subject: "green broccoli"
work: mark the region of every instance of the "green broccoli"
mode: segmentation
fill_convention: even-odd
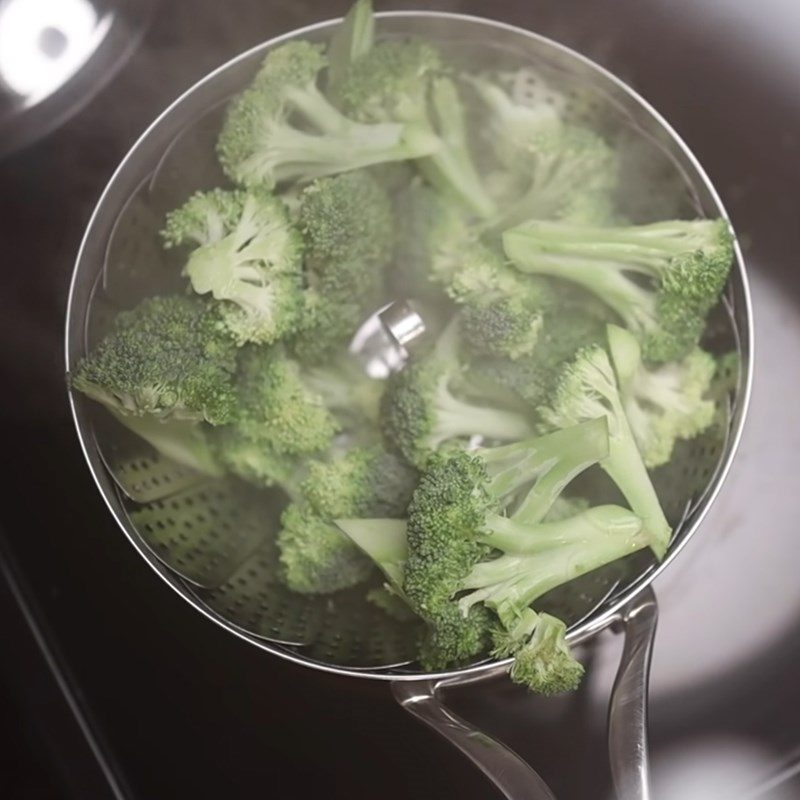
[[[704,397],[710,390],[716,367],[714,357],[697,347],[684,359],[649,369],[642,363],[641,350],[637,340],[630,332],[615,325],[608,325],[609,349],[617,376],[625,412],[646,465],[652,468],[666,463],[670,460],[676,439],[691,439],[703,432],[714,422],[715,402]]]
[[[311,463],[303,487],[303,493],[310,506],[321,516],[333,519],[344,517],[390,517],[403,516],[416,484],[417,474],[402,458],[377,446],[352,448],[342,455],[329,461],[316,461]]]
[[[116,412],[119,418],[150,416],[165,420],[205,421],[213,425],[224,424],[232,420],[236,405],[233,375],[236,369],[236,347],[223,332],[217,309],[201,299],[177,296],[147,298],[133,309],[118,314],[111,331],[89,355],[80,361],[70,379],[71,386]]]
[[[301,487],[306,471],[305,458],[301,456],[275,452],[270,446],[262,441],[243,434],[234,424],[214,429],[211,440],[214,456],[228,471],[257,486],[264,487],[279,487],[293,500],[299,500],[302,496]]]
[[[294,455],[318,453],[326,450],[341,427],[327,406],[322,396],[307,387],[303,380],[301,365],[286,355],[282,348],[249,347],[242,352],[238,381],[238,404],[234,426],[238,435],[262,445],[272,453],[280,455]]]
[[[526,608],[510,632],[500,627],[495,631],[493,655],[498,658],[515,657],[509,674],[513,681],[524,685],[539,694],[549,696],[572,691],[578,688],[585,672],[584,668],[573,656],[566,641],[566,625],[560,620],[548,614],[538,614],[530,608]]]
[[[466,80],[478,93],[489,113],[487,126],[497,155],[510,173],[514,184],[522,184],[521,190],[503,202],[504,209],[492,220],[493,227],[506,228],[530,219],[565,219],[590,224],[604,224],[612,216],[613,192],[617,184],[618,162],[614,152],[601,137],[589,130],[563,121],[555,105],[546,103],[529,106],[515,102],[506,91],[486,78],[470,77]]]
[[[305,261],[315,283],[329,291],[358,291],[373,294],[364,290],[363,281],[375,287],[379,270],[390,257],[393,241],[393,210],[388,196],[372,175],[362,170],[330,178],[321,179],[308,186],[301,195],[299,214],[299,226],[305,240]]]
[[[367,579],[373,571],[373,563],[343,533],[337,525],[303,507],[292,502],[284,511],[281,517],[281,529],[277,538],[284,581],[291,590],[306,594],[326,594],[356,585]]]
[[[391,161],[412,159],[431,154],[441,146],[437,137],[419,125],[396,123],[362,124],[347,118],[328,101],[317,87],[317,75],[328,64],[321,47],[304,41],[295,41],[283,45],[269,54],[251,86],[238,96],[229,107],[217,147],[220,162],[230,178],[239,184],[272,186],[284,180],[307,180]],[[291,119],[295,113],[314,130],[309,132],[298,127]]]
[[[404,600],[403,585],[403,575],[405,562],[408,554],[407,523],[405,519],[381,518],[337,518],[335,524],[352,543],[381,570],[392,592]]]
[[[608,455],[608,431],[606,421],[598,420],[514,444],[481,449],[471,453],[459,450],[435,454],[428,460],[408,509],[410,557],[407,565],[404,587],[421,616],[435,614],[437,608],[454,594],[454,587],[464,574],[463,564],[473,565],[477,557],[488,553],[497,540],[496,532],[487,533],[487,518],[502,525],[497,517],[514,504],[521,489],[534,482],[515,510],[515,518],[534,523],[541,521],[566,484],[579,473]],[[435,582],[430,579],[433,574],[440,576]]]
[[[658,558],[662,558],[669,542],[671,531],[639,451],[623,406],[613,369],[606,351],[599,345],[593,345],[582,349],[561,371],[558,382],[548,405],[540,409],[540,415],[545,426],[556,430],[588,420],[607,418],[609,434],[609,455],[599,463],[617,485],[635,513],[641,518],[651,547]]]
[[[726,220],[669,221],[629,227],[595,228],[567,223],[532,221],[505,232],[503,239],[506,254],[520,270],[528,274],[547,275],[576,283],[594,294],[615,311],[641,342],[645,358],[654,361],[668,361],[684,357],[696,346],[705,325],[706,315],[717,301],[727,279],[732,259],[732,237]],[[652,286],[643,285],[641,281],[650,279]]]
[[[353,63],[342,89],[344,108],[357,119],[377,123],[412,123],[439,141],[439,148],[417,164],[424,176],[442,193],[453,197],[480,218],[490,218],[495,212],[494,203],[486,191],[469,152],[465,112],[456,87],[452,80],[444,76],[441,56],[432,45],[412,40],[380,42]]]
[[[197,192],[180,208],[168,214],[163,236],[166,246],[190,245],[192,249],[184,270],[195,292],[202,295],[209,293],[220,302],[220,313],[227,329],[239,345],[249,342],[269,344],[297,329],[303,305],[302,282],[302,238],[290,224],[287,211],[282,201],[265,190],[255,188],[250,190]]]
[[[447,285],[447,291],[450,297],[461,306],[461,328],[464,338],[474,352],[494,355],[515,360],[531,354],[537,346],[546,311],[554,306],[554,294],[546,279],[521,274],[507,265],[502,257],[488,246],[478,243],[463,255],[460,269],[454,272]]]
[[[352,63],[370,50],[374,43],[375,23],[371,0],[357,0],[351,7],[341,24],[336,28],[331,38],[328,51],[327,95],[338,100],[343,82]]]
[[[465,661],[481,652],[490,640],[495,615],[503,626],[509,654],[529,647],[532,630],[516,628],[520,618],[529,614],[529,605],[555,587],[647,545],[640,518],[619,506],[602,506],[579,511],[568,519],[546,520],[546,516],[562,490],[578,473],[608,457],[608,428],[598,419],[592,424],[565,429],[533,441],[492,449],[474,456],[463,452],[436,455],[423,473],[408,510],[408,555],[403,567],[403,590],[412,608],[429,624],[431,631],[422,655],[424,667],[432,668]],[[519,501],[513,499],[532,481],[534,486]],[[543,692],[543,687],[532,682],[530,687]]]
[[[423,300],[441,301],[444,289],[463,266],[464,260],[477,244],[477,235],[469,226],[465,215],[458,207],[444,199],[429,187],[413,182],[400,194],[396,204],[396,246],[394,264],[389,279],[396,292]]]
[[[412,360],[398,373],[391,378],[382,403],[382,424],[384,433],[410,463],[423,467],[432,452],[444,445],[465,442],[476,435],[490,440],[507,441],[519,440],[532,432],[531,422],[520,412],[490,406],[474,398],[467,399],[458,396],[458,384],[465,370],[458,353],[458,320],[450,323],[438,340],[433,351]]]
[[[541,102],[534,104],[526,104],[514,101],[507,91],[488,77],[464,74],[461,79],[475,91],[489,114],[484,116],[488,135],[498,160],[508,169],[519,171],[521,154],[527,153],[536,141],[562,129],[563,123],[559,107],[554,103]]]
[[[386,193],[369,173],[360,171],[317,181],[302,193],[299,211],[299,224],[305,238],[307,278],[310,288],[306,294],[303,319],[292,345],[297,356],[310,364],[327,361],[333,351],[347,344],[365,318],[378,305],[382,289],[383,268],[390,258],[394,237],[391,203]]]
[[[504,387],[515,393],[535,410],[548,398],[558,372],[565,363],[572,359],[579,349],[590,344],[605,342],[606,338],[605,322],[593,314],[587,306],[557,308],[554,303],[543,312],[543,318],[532,353],[515,358],[483,355],[487,348],[476,342],[477,346],[470,341],[474,355],[470,361],[468,377],[472,381],[479,380]]]

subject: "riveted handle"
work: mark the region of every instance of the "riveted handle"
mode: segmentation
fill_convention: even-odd
[[[494,784],[507,800],[556,800],[555,796],[535,770],[511,749],[472,726],[449,710],[437,695],[438,684],[434,681],[405,681],[392,683],[392,692],[402,707],[448,740],[470,759]]]
[[[621,622],[624,630],[625,640],[620,664],[611,696],[608,717],[608,740],[610,765],[618,800],[650,800],[648,740],[648,690],[652,651],[657,623],[658,612],[656,598],[649,586],[638,595],[623,611]]]

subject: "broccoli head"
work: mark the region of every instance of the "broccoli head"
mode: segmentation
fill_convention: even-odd
[[[411,159],[430,154],[440,146],[438,139],[419,126],[396,123],[364,124],[350,120],[331,104],[317,87],[317,76],[327,62],[321,47],[304,41],[295,41],[282,45],[267,56],[253,83],[231,103],[217,145],[220,162],[230,178],[239,184],[272,186],[284,180],[308,180],[386,162]],[[298,127],[292,119],[295,114],[311,128],[311,132]]]
[[[440,144],[434,153],[420,161],[418,165],[423,174],[442,194],[451,196],[479,217],[486,218],[494,215],[494,204],[484,187],[469,150],[465,111],[456,86],[451,79],[443,75],[441,56],[435,48],[424,42],[412,40],[380,42],[353,63],[342,89],[342,96],[346,111],[358,119],[373,122],[398,122],[413,123],[436,138]]]
[[[299,216],[299,226],[304,236],[306,265],[326,289],[350,292],[365,292],[364,282],[374,287],[380,273],[379,269],[389,259],[393,241],[393,213],[389,197],[372,175],[363,170],[316,181],[302,192]]]
[[[474,398],[466,399],[458,396],[458,384],[464,372],[457,345],[458,330],[456,323],[451,323],[437,342],[433,351],[411,361],[391,379],[383,399],[382,425],[387,438],[394,443],[406,459],[418,466],[423,466],[432,452],[447,444],[463,443],[476,435],[490,440],[511,441],[521,439],[532,432],[531,422],[522,413],[485,404]]]
[[[552,429],[559,429],[592,419],[607,418],[609,434],[609,455],[599,463],[615,482],[635,513],[643,520],[645,530],[650,539],[650,545],[657,557],[663,557],[672,531],[665,517],[630,427],[613,369],[606,351],[598,344],[583,349],[561,370],[556,387],[548,405],[539,411],[544,424]]]
[[[579,687],[585,671],[582,665],[574,658],[566,641],[566,625],[560,620],[548,614],[538,614],[528,607],[510,631],[500,627],[495,631],[493,656],[500,658],[514,656],[510,674],[513,681],[527,687],[538,694],[549,696],[573,691]]]
[[[89,355],[80,361],[70,379],[73,388],[104,404],[122,417],[150,415],[159,419],[205,421],[214,425],[227,423],[234,417],[236,403],[233,377],[236,367],[236,347],[224,333],[218,310],[202,299],[177,296],[147,298],[133,309],[118,314],[111,331]]]
[[[234,426],[238,435],[262,445],[271,452],[284,455],[312,454],[326,450],[331,444],[333,437],[340,429],[340,425],[326,406],[323,398],[304,384],[300,364],[287,356],[281,348],[249,347],[242,353],[238,382],[238,405]]]
[[[716,303],[726,282],[732,259],[732,238],[726,220],[669,221],[637,226],[598,228],[562,222],[532,221],[505,232],[503,239],[506,255],[525,273],[547,275],[576,283],[594,294],[616,312],[628,328],[640,340],[645,358],[654,361],[669,361],[684,357],[697,345],[709,311]]]
[[[362,171],[316,181],[301,194],[299,217],[306,244],[307,279],[311,287],[306,294],[303,321],[293,342],[293,349],[300,359],[309,363],[321,363],[329,359],[336,349],[347,345],[364,319],[377,306],[383,286],[383,268],[391,253],[394,237],[391,204],[386,193],[372,176]]]
[[[202,295],[208,294],[220,302],[220,313],[226,327],[237,343],[271,343],[285,336],[298,326],[303,303],[302,284],[302,238],[291,225],[283,202],[262,188],[247,191],[230,191],[217,190],[193,195],[186,204],[168,215],[163,235],[167,247],[188,245],[192,248],[184,270],[195,292]]]
[[[609,349],[617,376],[624,408],[634,436],[647,466],[652,468],[666,463],[670,460],[676,439],[691,439],[703,432],[712,424],[715,412],[715,403],[704,396],[710,391],[716,368],[714,357],[697,347],[682,360],[649,368],[642,363],[641,350],[637,340],[630,332],[615,325],[608,325]]]
[[[353,517],[394,517],[403,516],[416,484],[417,474],[407,463],[396,455],[379,447],[354,447],[339,457],[329,461],[315,461],[310,464],[307,477],[303,485],[303,493],[310,506],[320,515],[331,519]]]
[[[305,594],[326,594],[357,585],[369,577],[373,569],[373,562],[361,552],[335,524],[299,505],[292,503],[284,511],[281,517],[281,529],[277,538],[284,581],[291,590]]]

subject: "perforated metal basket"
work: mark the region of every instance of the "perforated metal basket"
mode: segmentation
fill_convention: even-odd
[[[426,675],[413,661],[418,630],[414,623],[394,622],[364,600],[364,587],[320,599],[291,594],[277,579],[274,534],[281,493],[257,491],[234,479],[205,477],[164,459],[80,395],[70,397],[80,442],[101,494],[126,536],[159,576],[197,610],[242,639],[267,652],[312,667],[346,675],[392,680],[399,701],[449,738],[486,771],[507,797],[553,797],[533,771],[503,746],[470,734],[469,727],[443,709],[436,691],[448,683],[482,679],[506,670],[508,662],[483,661],[458,670]],[[155,292],[181,288],[180,266],[156,239],[165,214],[193,192],[225,182],[212,153],[226,101],[248,83],[268,50],[293,37],[326,42],[338,21],[330,21],[278,37],[223,65],[179,98],[146,131],[119,166],[95,209],[78,255],[69,298],[65,352],[68,370],[88,351],[118,311]],[[628,621],[630,634],[611,708],[611,762],[621,797],[647,797],[645,722],[646,681],[656,608],[648,585],[670,562],[697,529],[721,485],[738,444],[750,390],[752,346],[751,310],[744,267],[739,249],[725,297],[712,318],[705,346],[720,354],[736,349],[741,356],[739,374],[719,376],[719,392],[725,412],[706,435],[680,446],[673,463],[653,476],[675,534],[666,557],[658,566],[641,556],[598,572],[546,598],[546,605],[568,620],[570,641],[577,644],[616,621]],[[525,31],[499,23],[459,15],[424,12],[378,14],[378,37],[420,35],[438,42],[455,60],[479,61],[502,80],[506,74],[517,99],[539,99],[554,86],[567,113],[577,118],[589,115],[623,154],[623,171],[635,176],[628,213],[641,222],[669,215],[727,216],[716,194],[695,158],[661,117],[615,77],[567,48]]]

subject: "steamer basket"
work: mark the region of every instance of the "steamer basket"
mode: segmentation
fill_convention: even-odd
[[[412,623],[395,623],[363,600],[363,588],[327,598],[307,598],[287,591],[276,577],[275,528],[262,520],[277,517],[278,492],[256,491],[235,480],[202,477],[159,456],[85,398],[74,393],[70,399],[80,443],[103,499],[133,546],[160,577],[197,610],[238,637],[271,654],[327,672],[392,681],[395,696],[408,709],[459,746],[510,799],[553,797],[532,769],[504,746],[474,731],[442,705],[439,689],[502,674],[511,662],[484,660],[457,670],[425,674],[413,661],[418,628]],[[181,96],[143,134],[117,169],[94,211],[79,252],[70,290],[66,337],[66,369],[72,368],[106,329],[113,314],[151,294],[180,287],[180,265],[159,246],[157,235],[165,214],[194,191],[224,184],[212,150],[227,100],[248,84],[268,50],[296,37],[326,43],[338,23],[335,19],[275,38],[220,67]],[[616,622],[626,626],[626,645],[610,708],[610,751],[613,774],[621,798],[648,798],[646,732],[647,673],[657,610],[650,583],[673,559],[698,528],[728,471],[740,438],[752,379],[752,319],[745,268],[737,245],[733,270],[722,302],[713,314],[704,346],[719,354],[735,350],[741,355],[738,375],[719,376],[719,396],[725,413],[707,434],[679,446],[671,466],[658,470],[653,478],[675,533],[666,558],[657,566],[641,554],[573,583],[569,592],[552,592],[544,605],[569,621],[569,641],[575,645]],[[608,72],[565,47],[521,29],[479,18],[433,12],[397,12],[377,15],[378,38],[419,35],[439,43],[452,58],[471,65],[478,59],[501,78],[524,66],[524,78],[509,79],[509,88],[520,102],[549,95],[574,119],[590,118],[623,153],[623,174],[636,205],[625,210],[639,222],[669,215],[728,216],[702,168],[671,128],[647,103]]]

